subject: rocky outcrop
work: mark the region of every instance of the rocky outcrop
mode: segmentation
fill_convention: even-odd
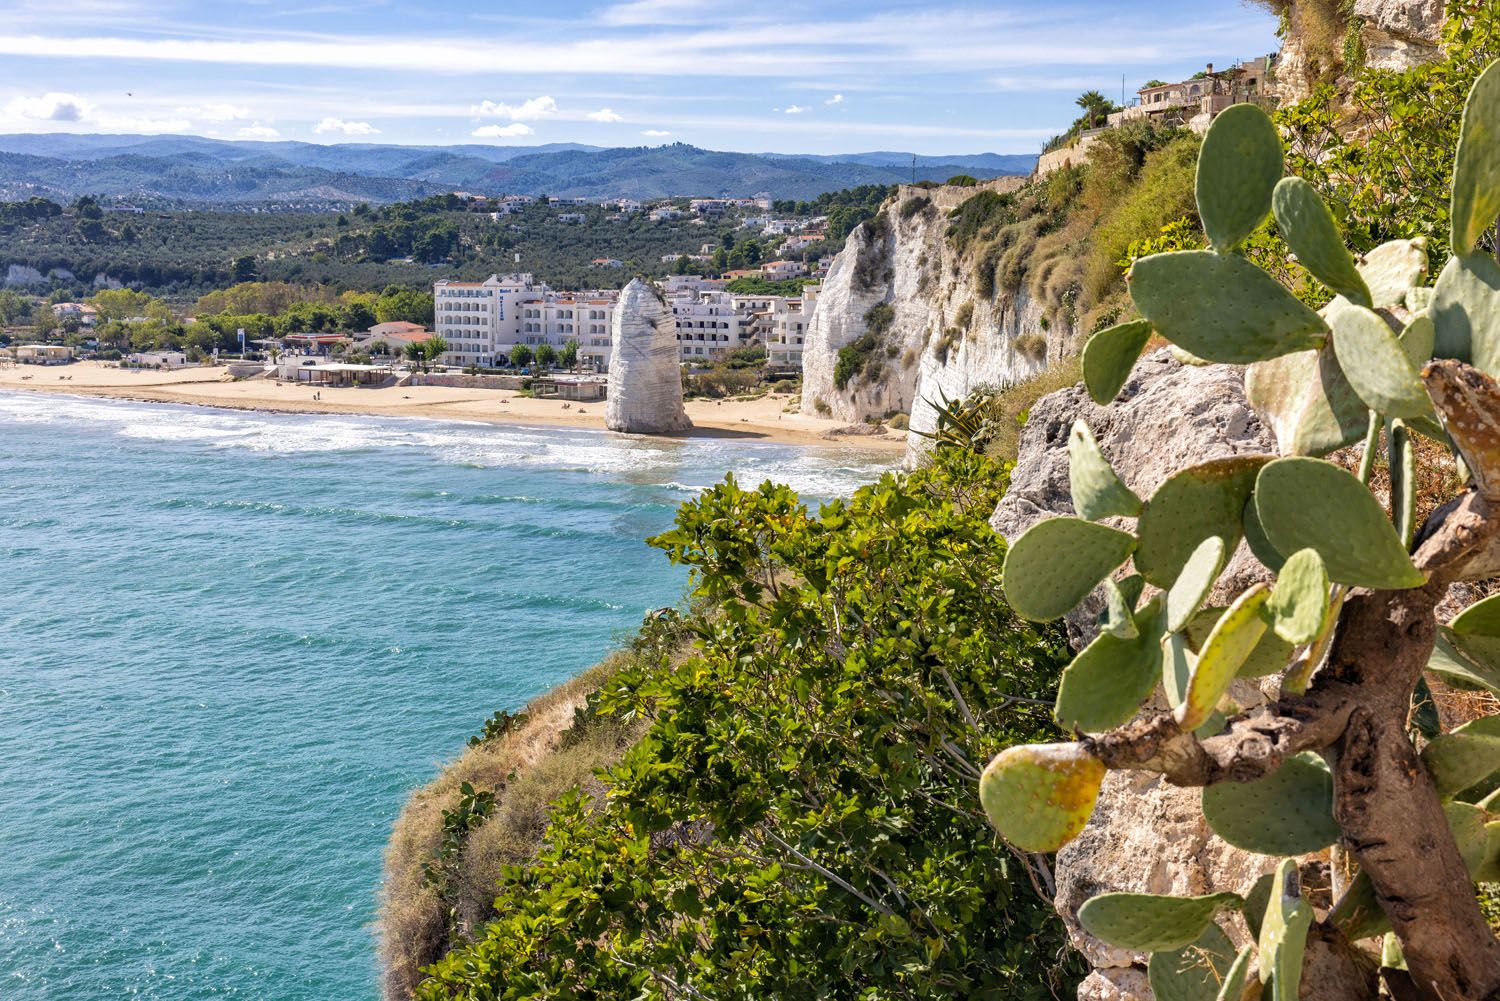
[[[623,289],[614,312],[605,419],[609,430],[645,434],[671,434],[693,427],[684,410],[679,349],[674,318],[659,290],[638,277]]]
[[[1350,68],[1344,64],[1345,35],[1349,29],[1349,18],[1358,19],[1357,29],[1364,65],[1377,69],[1404,70],[1436,57],[1444,15],[1444,0],[1357,0],[1347,9],[1328,0],[1287,0],[1280,8],[1287,28],[1275,68],[1277,92],[1283,104],[1306,99],[1319,81],[1335,82],[1343,93],[1348,93]]]
[[[1222,365],[1195,367],[1181,365],[1164,348],[1148,354],[1138,363],[1118,398],[1108,408],[1095,405],[1081,384],[1046,396],[1031,407],[1008,488],[990,522],[999,534],[1012,540],[1042,518],[1073,513],[1068,472],[1067,443],[1074,420],[1085,420],[1119,474],[1139,496],[1147,497],[1176,470],[1211,459],[1244,454],[1266,454],[1276,451],[1273,437],[1246,400],[1242,368]],[[1219,590],[1223,595],[1237,594],[1265,572],[1242,545],[1220,579]],[[1070,636],[1076,643],[1088,639],[1101,604],[1089,601],[1068,617]]]
[[[980,280],[979,270],[996,266],[960,249],[949,239],[950,212],[979,193],[1011,191],[1025,183],[1023,178],[1000,178],[978,186],[901,187],[878,217],[856,229],[835,259],[817,297],[804,346],[802,413],[852,422],[896,412],[910,412],[913,430],[931,431],[937,420],[929,401],[961,397],[980,384],[1005,385],[1043,369],[1049,359],[1076,347],[1066,325],[1055,325],[1049,334],[1040,310],[1025,290],[1003,289]]]
[[[1355,0],[1351,13],[1363,21],[1360,31],[1367,66],[1382,69],[1405,69],[1436,57],[1444,18],[1444,0]]]
[[[1073,422],[1081,417],[1090,425],[1104,453],[1133,490],[1146,498],[1176,470],[1210,459],[1235,455],[1275,453],[1274,439],[1245,399],[1242,368],[1219,365],[1192,368],[1176,362],[1166,350],[1157,350],[1140,360],[1117,400],[1106,408],[1095,405],[1081,385],[1045,396],[1031,408],[1008,491],[991,518],[997,533],[1012,539],[1043,518],[1073,513],[1068,480],[1067,442]],[[1151,1001],[1145,975],[1145,955],[1114,948],[1086,933],[1076,920],[1077,909],[1094,894],[1113,891],[1189,895],[1226,890],[1245,891],[1275,860],[1232,848],[1211,832],[1201,813],[1198,790],[1175,787],[1148,773],[1109,773],[1087,828],[1056,856],[1056,904],[1074,944],[1094,969],[1079,989],[1079,1001]],[[1214,600],[1221,602],[1267,574],[1242,545],[1217,585]],[[1077,644],[1088,640],[1100,604],[1086,605],[1069,617],[1070,638]],[[1244,706],[1256,703],[1261,695],[1246,682],[1233,693]],[[1229,930],[1244,940],[1243,928]]]

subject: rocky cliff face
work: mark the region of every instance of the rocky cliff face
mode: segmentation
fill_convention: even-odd
[[[936,425],[935,412],[927,401],[964,397],[974,386],[1012,383],[1045,367],[1048,359],[1075,348],[1070,327],[1044,322],[1042,311],[1024,289],[997,288],[980,270],[994,271],[994,261],[977,260],[949,239],[950,211],[984,191],[1011,191],[1025,182],[1018,178],[1004,178],[976,187],[901,187],[879,217],[854,231],[826,277],[810,320],[804,354],[802,413],[852,422],[896,412],[910,412],[913,429],[928,431]]]
[[[639,278],[634,280],[623,290],[614,313],[605,420],[609,430],[646,434],[665,434],[686,430],[692,426],[684,410],[678,340],[672,314],[658,290]]]
[[[1352,6],[1346,9],[1327,0],[1288,0],[1280,6],[1287,29],[1276,71],[1277,84],[1283,103],[1307,98],[1316,82],[1328,80],[1347,90],[1349,68],[1344,63],[1346,44],[1357,38],[1365,65],[1378,69],[1403,70],[1436,57],[1444,18],[1444,0],[1353,0]]]

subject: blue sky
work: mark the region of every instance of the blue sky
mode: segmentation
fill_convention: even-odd
[[[1031,152],[1078,114],[1072,101],[1084,89],[1131,93],[1148,78],[1175,79],[1277,49],[1273,17],[1238,0],[1161,0],[1151,5],[1093,0],[954,2],[743,0],[549,0],[527,3],[304,2],[203,2],[184,0],[0,0],[0,132],[40,131],[187,133],[228,138],[419,144],[580,142],[620,147],[680,141],[715,149],[815,153],[892,149],[926,153]]]

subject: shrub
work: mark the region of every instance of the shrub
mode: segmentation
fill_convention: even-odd
[[[923,196],[914,196],[906,200],[901,206],[899,212],[902,220],[906,220],[931,208],[933,203],[930,198]]]
[[[949,212],[950,223],[947,232],[948,239],[956,247],[960,254],[964,253],[974,241],[992,235],[1001,225],[1014,219],[1015,196],[1010,193],[1002,194],[984,189]]]
[[[1033,862],[988,837],[971,793],[976,762],[1005,746],[1054,732],[1029,701],[1048,696],[1063,646],[1060,632],[1020,624],[994,596],[1003,552],[986,521],[1004,485],[1004,466],[958,453],[909,474],[891,475],[812,516],[785,487],[740,488],[731,478],[681,508],[674,528],[652,542],[690,570],[695,594],[708,610],[691,618],[698,651],[682,664],[642,665],[613,678],[590,702],[601,718],[649,720],[645,734],[601,780],[609,793],[591,809],[585,796],[557,801],[535,861],[505,870],[495,893],[496,917],[473,940],[433,966],[420,998],[577,997],[899,997],[913,999],[996,997],[1043,1001],[1071,993],[1079,973],[1076,959],[1059,958],[1065,940]],[[1012,698],[1011,708],[972,718],[966,708]]]

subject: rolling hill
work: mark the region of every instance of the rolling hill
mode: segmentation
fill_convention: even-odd
[[[532,147],[460,146],[401,146],[364,143],[328,144],[220,140],[191,136],[0,134],[0,200],[41,196],[60,201],[87,194],[144,205],[296,209],[341,207],[361,202],[387,203],[451,191],[589,197],[746,196],[763,192],[782,199],[810,199],[821,193],[864,184],[890,184],[912,178],[912,154],[885,152],[822,156],[711,151],[680,143],[657,147],[603,148],[564,143]],[[1029,173],[1037,158],[1027,155],[980,154],[917,158],[917,178],[940,181],[960,172],[984,177]]]

